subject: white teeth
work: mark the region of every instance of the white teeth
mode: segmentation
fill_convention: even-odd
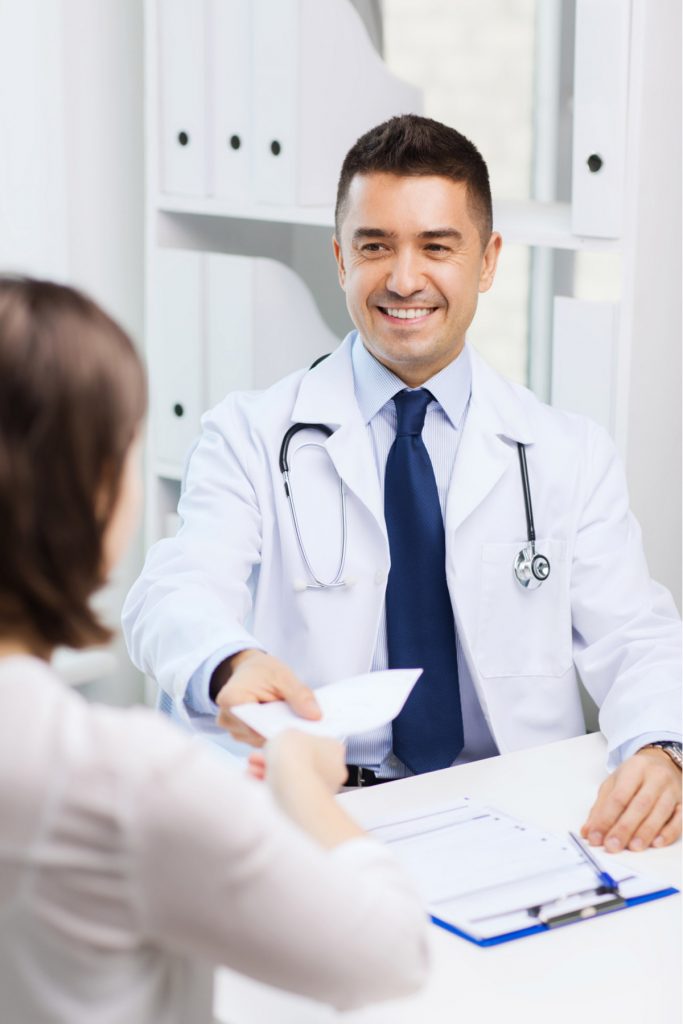
[[[386,310],[387,314],[393,317],[403,319],[412,319],[422,317],[432,312],[432,308],[424,308],[420,309],[412,308],[387,308]]]

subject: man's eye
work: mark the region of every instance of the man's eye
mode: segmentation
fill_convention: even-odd
[[[426,246],[427,251],[438,252],[442,252],[444,253],[448,251],[448,248],[446,246],[435,243],[431,243]]]
[[[382,244],[377,242],[375,243],[367,243],[362,246],[362,252],[378,252],[384,248]]]

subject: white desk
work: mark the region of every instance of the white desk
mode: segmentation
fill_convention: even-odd
[[[284,994],[223,969],[217,972],[215,1010],[216,1020],[222,1024],[328,1024],[339,1019],[348,1024],[428,1024],[432,1021],[485,1024],[513,1021],[523,1024],[572,1024],[617,1021],[622,1024],[680,1021],[681,959],[681,897],[674,896],[600,918],[495,947],[481,949],[435,926],[431,928],[433,971],[427,986],[419,995],[343,1015],[312,1001]],[[596,734],[343,795],[338,797],[359,821],[383,808],[406,810],[432,800],[463,793],[558,834],[581,827],[604,774],[604,740]],[[637,854],[621,853],[618,859],[632,862],[635,869],[671,885],[681,887],[681,845]]]

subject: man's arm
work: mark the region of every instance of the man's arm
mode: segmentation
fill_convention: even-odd
[[[638,525],[629,511],[625,476],[608,434],[590,423],[588,428],[585,496],[572,565],[572,622],[575,638],[575,661],[583,682],[600,709],[600,726],[608,741],[609,767],[615,770],[602,786],[582,830],[588,841],[614,851],[625,848],[643,849],[656,841],[658,846],[674,841],[680,834],[681,772],[663,752],[646,748],[623,759],[623,753],[643,734],[664,739],[674,734],[680,740],[680,622],[670,594],[649,578]]]
[[[141,575],[129,593],[123,609],[123,629],[132,661],[153,678],[181,706],[189,679],[205,662],[227,646],[236,651],[260,646],[244,625],[252,606],[250,582],[261,557],[261,515],[251,466],[248,462],[247,431],[237,404],[232,398],[204,418],[202,436],[190,460],[179,508],[182,525],[176,537],[159,541],[149,551]],[[238,439],[240,454],[225,438]]]

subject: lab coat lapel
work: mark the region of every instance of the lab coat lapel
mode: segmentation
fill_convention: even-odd
[[[328,424],[334,431],[325,443],[325,447],[340,477],[348,489],[368,508],[382,532],[386,536],[380,485],[367,430],[356,401],[351,358],[350,335],[330,356],[303,377],[292,413],[292,422]]]
[[[513,386],[490,369],[475,352],[471,349],[472,375],[472,397],[449,488],[446,510],[446,525],[449,533],[455,531],[489,494],[510,464],[518,459],[516,442],[531,444],[534,438],[532,427]]]

